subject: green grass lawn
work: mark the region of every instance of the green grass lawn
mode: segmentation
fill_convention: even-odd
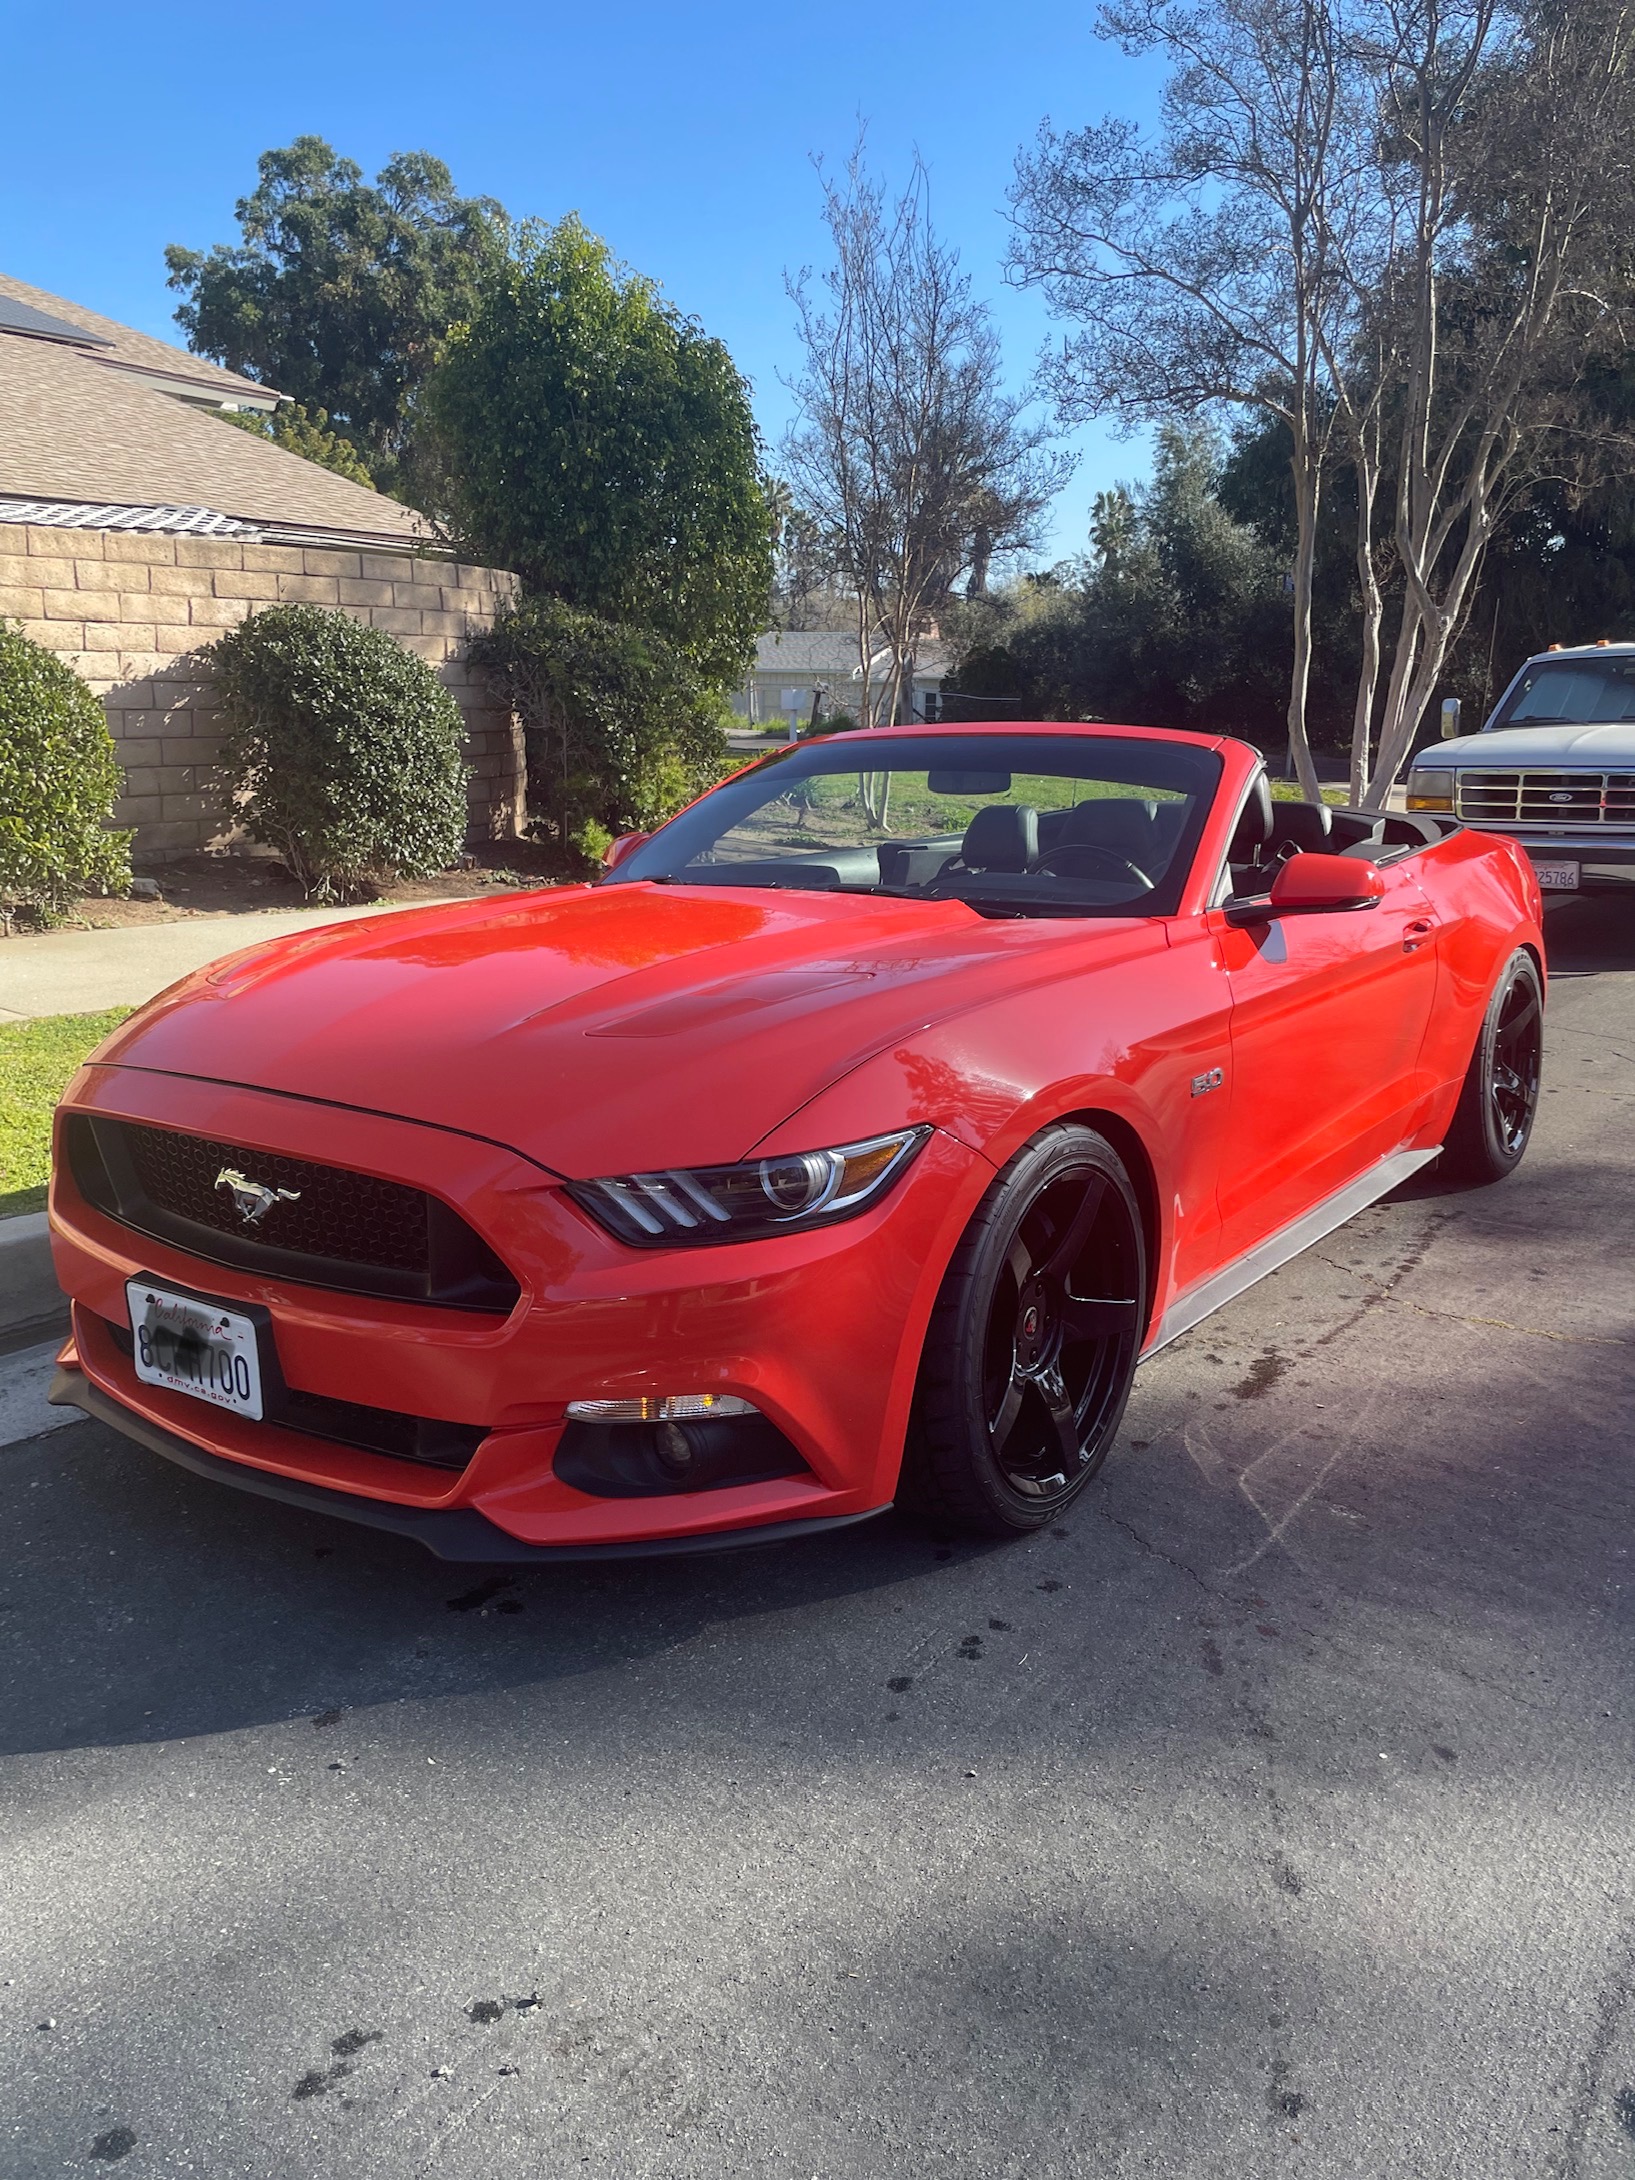
[[[87,1054],[133,1010],[121,1007],[100,1013],[51,1017],[0,1026],[0,1218],[40,1210],[45,1204],[52,1114],[64,1088]]]

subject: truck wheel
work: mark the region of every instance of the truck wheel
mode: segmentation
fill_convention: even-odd
[[[1029,1532],[1049,1524],[1094,1475],[1112,1445],[1127,1399],[1144,1328],[1147,1256],[1141,1215],[1127,1172],[1110,1143],[1086,1126],[1058,1123],[1023,1147],[994,1181],[956,1250],[935,1306],[922,1359],[900,1500],[906,1507],[949,1527],[994,1537]]]
[[[1543,989],[1538,969],[1530,953],[1519,949],[1510,959],[1493,990],[1438,1169],[1452,1177],[1478,1185],[1500,1180],[1515,1170],[1524,1155],[1532,1132],[1540,1091],[1543,1033]]]

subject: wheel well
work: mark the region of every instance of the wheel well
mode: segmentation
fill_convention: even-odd
[[[1142,1336],[1152,1325],[1158,1287],[1161,1226],[1157,1185],[1149,1153],[1138,1131],[1121,1116],[1094,1108],[1060,1113],[1057,1122],[1084,1124],[1102,1135],[1119,1155],[1132,1181],[1142,1219],[1147,1261],[1147,1285]]]

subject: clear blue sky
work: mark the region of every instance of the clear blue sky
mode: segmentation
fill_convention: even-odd
[[[1041,302],[1003,287],[1004,194],[1016,150],[1046,115],[1068,126],[1109,111],[1150,112],[1155,76],[1094,39],[1092,7],[1069,0],[954,0],[889,9],[848,0],[795,15],[730,0],[549,4],[287,0],[241,15],[193,0],[66,2],[8,9],[5,128],[0,133],[0,268],[162,337],[175,338],[162,246],[237,240],[232,204],[253,185],[256,154],[306,131],[323,135],[372,174],[394,149],[426,149],[446,159],[462,192],[496,196],[515,214],[555,218],[572,209],[728,346],[754,386],[762,427],[774,443],[789,411],[779,378],[798,364],[783,274],[822,255],[813,153],[843,160],[863,115],[877,165],[896,179],[916,142],[931,169],[935,219],[997,311],[1010,375],[1020,384],[1049,328]],[[1145,468],[1144,448],[1093,428],[1074,435],[1083,459],[1057,510],[1049,557],[1079,548],[1093,490]]]

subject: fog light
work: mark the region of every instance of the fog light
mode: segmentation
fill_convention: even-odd
[[[759,1414],[753,1404],[735,1396],[704,1393],[669,1397],[578,1401],[567,1403],[566,1415],[572,1420],[606,1424],[643,1423],[674,1423],[728,1417],[744,1417]]]

